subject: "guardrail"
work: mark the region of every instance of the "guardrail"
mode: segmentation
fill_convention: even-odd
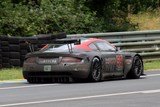
[[[118,47],[123,51],[136,52],[143,56],[144,60],[159,60],[160,58],[160,30],[154,30],[150,31],[140,31],[122,32],[104,33],[100,33],[82,34],[78,34],[66,35],[71,38],[81,37],[92,38],[94,37],[104,39],[112,43],[113,44],[117,47]]]
[[[67,37],[72,38],[86,37],[89,38],[93,37],[105,39],[113,44],[117,47],[118,47],[123,51],[136,52],[142,55],[145,60],[159,60],[160,58],[160,30],[156,30],[152,31],[141,31],[123,32],[104,33],[99,33],[83,34],[79,34],[67,35]],[[5,67],[18,66],[22,66],[25,56],[29,51],[30,50],[28,46],[29,45],[23,44],[25,43],[20,43],[20,41],[18,41],[22,38],[16,37],[0,36],[0,68]],[[37,44],[36,48],[37,50],[39,46]]]

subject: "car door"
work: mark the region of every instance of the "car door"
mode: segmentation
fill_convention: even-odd
[[[102,54],[102,56],[104,60],[103,63],[104,61],[105,69],[104,68],[106,75],[111,76],[115,76],[122,75],[123,72],[119,65],[121,64],[120,62],[122,59],[121,55],[117,54],[117,52],[115,48],[109,43],[104,41],[100,41],[102,42],[96,42],[96,45],[99,49]]]

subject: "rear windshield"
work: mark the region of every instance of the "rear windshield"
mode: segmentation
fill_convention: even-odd
[[[44,49],[44,52],[69,52],[69,48],[71,48],[71,46],[66,44],[52,44],[48,45],[48,48]],[[71,44],[73,49],[71,50],[75,51],[74,50],[75,45],[73,44]]]
[[[78,46],[73,43],[71,44],[48,44],[45,48],[41,49],[41,51],[48,52],[69,52],[69,48],[70,50],[72,47],[72,51],[75,52],[84,51],[86,50],[83,50],[75,48],[75,46]],[[81,39],[81,43],[82,43],[88,39],[83,38],[85,39]]]

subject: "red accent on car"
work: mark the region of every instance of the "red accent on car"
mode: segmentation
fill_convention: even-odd
[[[87,39],[80,44],[81,45],[76,45],[75,48],[82,49],[86,51],[92,51],[92,50],[89,46],[91,43],[101,41],[105,41],[105,40],[94,38],[91,38]]]

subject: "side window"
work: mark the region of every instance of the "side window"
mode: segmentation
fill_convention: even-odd
[[[101,51],[115,51],[115,48],[108,43],[104,42],[97,42],[96,44]]]
[[[92,43],[88,46],[93,50],[98,50],[98,48]]]

